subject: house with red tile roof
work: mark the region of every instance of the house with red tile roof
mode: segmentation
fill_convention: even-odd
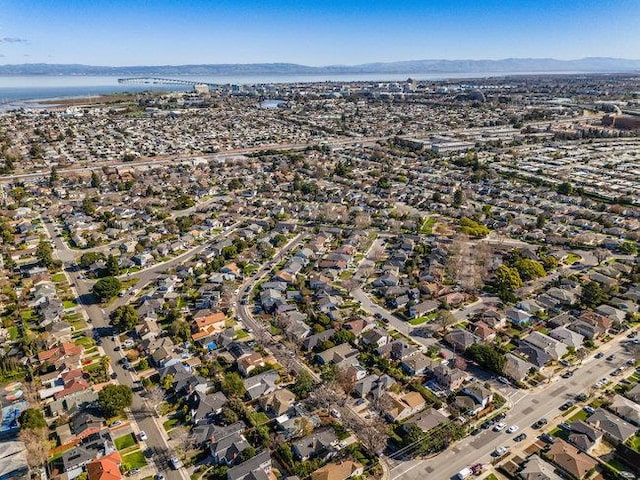
[[[88,480],[122,480],[123,476],[120,470],[120,466],[122,462],[120,455],[117,451],[115,451],[105,456],[97,459],[87,464],[87,468]]]

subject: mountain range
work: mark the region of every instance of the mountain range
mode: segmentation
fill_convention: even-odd
[[[325,74],[464,74],[561,73],[621,73],[640,72],[640,60],[605,57],[589,57],[575,60],[560,60],[549,58],[512,58],[497,60],[446,60],[442,59],[403,61],[354,65],[335,65],[315,67],[289,63],[215,64],[170,65],[152,66],[96,66],[77,64],[55,64],[39,63],[0,65],[0,75],[84,75],[137,76],[180,75],[243,75],[278,74],[312,75]]]

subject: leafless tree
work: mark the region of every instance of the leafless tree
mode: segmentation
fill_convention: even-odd
[[[190,457],[197,451],[195,444],[195,437],[188,427],[178,427],[171,431],[171,439],[174,444],[174,450],[179,457],[183,459]]]
[[[37,470],[47,461],[48,455],[48,448],[47,441],[48,431],[45,427],[40,429],[22,429],[19,434],[19,439],[24,443],[27,453],[27,460],[28,464],[33,470]]]
[[[375,418],[361,423],[356,431],[356,436],[364,447],[370,454],[375,455],[382,450],[383,450],[386,445],[388,437],[387,436],[385,423],[380,418]]]
[[[445,331],[448,327],[456,322],[454,315],[450,311],[446,310],[441,310],[436,317],[436,321],[441,328],[442,331]]]
[[[352,392],[355,386],[355,378],[353,374],[348,371],[350,370],[343,368],[336,368],[336,382],[344,394],[347,398]]]
[[[594,255],[595,255],[598,262],[598,264],[600,264],[606,259],[610,256],[610,252],[607,250],[603,248],[599,248],[594,251]]]

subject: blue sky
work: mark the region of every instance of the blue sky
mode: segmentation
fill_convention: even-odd
[[[0,64],[19,63],[79,63],[97,65],[142,65],[209,63],[290,62],[311,65],[345,64],[434,58],[465,59],[527,57],[579,58],[589,56],[640,57],[640,0],[401,0],[391,1],[369,0],[337,1],[333,0],[261,1],[223,0],[0,0]]]

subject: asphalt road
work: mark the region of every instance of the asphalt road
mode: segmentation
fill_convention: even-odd
[[[501,445],[513,447],[517,445],[512,438],[523,431],[529,438],[517,446],[521,449],[530,444],[532,439],[564,420],[558,407],[582,392],[588,393],[595,383],[603,377],[610,377],[612,371],[632,357],[621,345],[626,339],[624,332],[598,350],[606,354],[616,353],[616,359],[610,362],[604,358],[596,359],[592,356],[586,359],[575,371],[574,376],[568,379],[557,378],[546,384],[531,391],[522,391],[518,397],[511,400],[512,408],[504,421],[507,425],[518,425],[521,429],[515,434],[509,434],[487,430],[476,436],[468,436],[434,458],[427,460],[413,460],[396,464],[391,471],[391,479],[420,480],[427,478],[445,479],[453,477],[457,472],[470,465],[477,463],[489,463],[491,452]],[[544,430],[533,430],[530,425],[542,417],[548,418],[549,423]],[[623,377],[611,377],[614,379]]]

